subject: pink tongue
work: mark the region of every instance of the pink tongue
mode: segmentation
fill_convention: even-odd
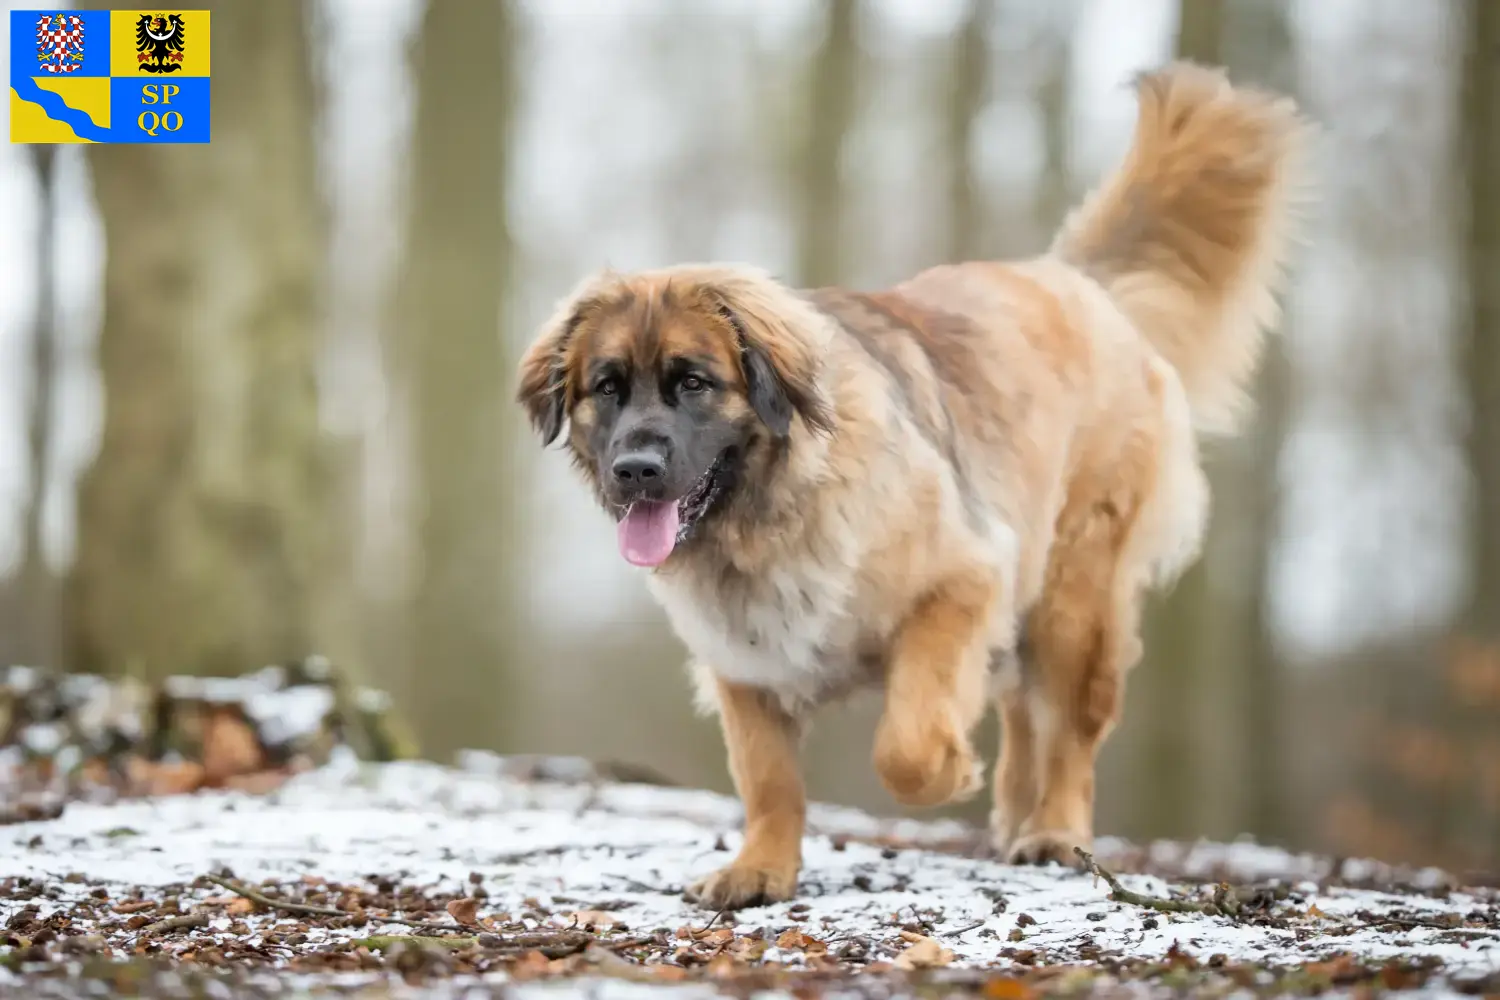
[[[622,557],[635,566],[656,566],[665,561],[674,548],[679,524],[679,514],[676,502],[636,501],[618,525],[618,542]]]

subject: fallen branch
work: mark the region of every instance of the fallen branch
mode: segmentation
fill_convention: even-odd
[[[1223,913],[1232,916],[1238,912],[1238,902],[1227,887],[1221,887],[1216,893],[1215,901],[1201,903],[1142,894],[1126,889],[1113,874],[1100,866],[1089,852],[1075,846],[1074,851],[1094,876],[1103,879],[1111,889],[1110,898],[1116,901],[1164,912],[1180,912],[1216,915]]]
[[[1465,928],[1463,919],[1452,913],[1446,918],[1403,917],[1392,915],[1379,915],[1364,909],[1354,914],[1355,920],[1335,917],[1331,918],[1346,924],[1377,929],[1390,929],[1403,930],[1430,929],[1446,933],[1476,936],[1500,936],[1500,928]]]
[[[535,951],[550,959],[561,958],[582,952],[594,945],[611,951],[654,943],[655,937],[649,936],[609,939],[580,931],[560,931],[504,935],[490,934],[431,937],[416,935],[379,935],[353,940],[352,945],[375,951],[387,950],[402,944],[429,945],[449,950],[462,950],[472,946],[483,948],[488,954],[500,957],[517,957]]]
[[[201,878],[220,886],[267,908],[293,913],[322,916],[350,917],[352,913],[338,908],[299,903],[269,896],[234,880],[206,873]],[[390,916],[371,916],[367,918],[375,922],[397,924],[431,932],[445,933],[465,929],[457,924],[448,924]]]
[[[265,907],[288,912],[315,915],[348,917],[349,913],[338,908],[299,903],[287,900],[271,897],[234,880],[211,874],[206,874],[200,877]]]
[[[142,935],[152,935],[171,930],[206,927],[209,923],[209,915],[205,912],[201,910],[164,919],[148,925],[141,930]]]
[[[477,943],[477,937],[470,935],[453,935],[433,936],[411,935],[377,935],[369,937],[354,939],[351,943],[357,947],[364,947],[371,951],[380,951],[387,950],[401,944],[414,944],[418,946],[430,946],[451,950],[460,950],[473,946]]]

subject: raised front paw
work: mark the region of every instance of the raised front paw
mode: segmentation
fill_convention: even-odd
[[[794,895],[797,882],[797,870],[777,870],[732,864],[691,884],[684,893],[686,899],[710,911],[731,910],[785,901]]]
[[[1085,834],[1061,830],[1044,830],[1021,835],[1010,844],[1007,855],[1007,861],[1012,864],[1043,865],[1051,861],[1066,866],[1077,866],[1079,862],[1074,850],[1075,846],[1088,850],[1092,844],[1092,838]]]
[[[874,763],[881,782],[903,806],[930,807],[967,800],[973,797],[984,785],[984,768],[967,740],[948,725],[920,727],[901,726],[884,719],[876,735]]]

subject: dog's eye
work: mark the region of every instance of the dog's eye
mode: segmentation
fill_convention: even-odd
[[[595,392],[600,395],[607,396],[615,396],[619,390],[615,379],[611,378],[605,378],[595,385]]]
[[[697,392],[706,388],[706,384],[704,380],[698,376],[694,375],[687,375],[680,380],[679,387],[683,392]]]

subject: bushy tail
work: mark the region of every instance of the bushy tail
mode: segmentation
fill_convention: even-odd
[[[1065,220],[1050,252],[1099,280],[1127,315],[1180,374],[1198,430],[1210,433],[1233,432],[1247,406],[1245,388],[1259,361],[1264,333],[1277,321],[1276,287],[1291,243],[1295,210],[1305,191],[1299,163],[1309,128],[1290,99],[1231,85],[1222,72],[1189,63],[1176,63],[1138,78],[1139,118],[1125,162]]]

